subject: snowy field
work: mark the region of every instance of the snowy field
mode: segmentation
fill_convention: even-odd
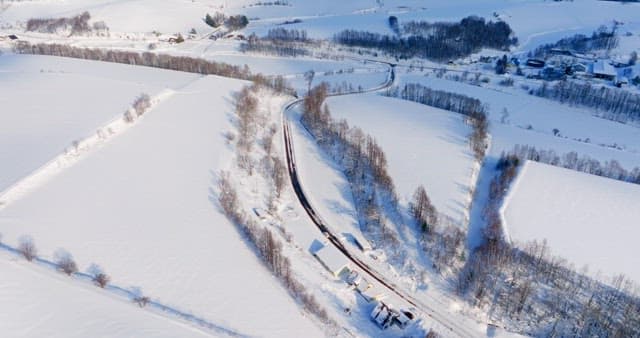
[[[275,25],[298,18],[303,23],[287,25],[288,28],[306,29],[311,36],[326,38],[343,29],[356,29],[391,34],[386,21],[389,15],[396,15],[401,22],[413,20],[440,21],[456,21],[471,14],[494,20],[498,18],[510,24],[520,41],[519,50],[527,50],[543,43],[553,42],[565,36],[580,33],[590,33],[602,25],[610,26],[615,19],[636,31],[640,22],[638,15],[640,4],[622,4],[615,2],[589,0],[566,2],[553,2],[541,0],[519,1],[492,0],[488,1],[461,0],[454,3],[442,0],[427,2],[412,0],[399,0],[378,2],[373,0],[341,1],[319,1],[289,0],[285,6],[255,6],[259,1],[245,0],[236,1],[210,0],[189,1],[181,0],[171,0],[158,3],[151,0],[127,1],[89,0],[70,0],[62,2],[42,1],[7,2],[0,14],[0,22],[17,26],[32,17],[59,17],[75,15],[88,10],[92,15],[92,21],[105,21],[113,33],[148,33],[154,31],[170,34],[179,32],[186,33],[193,27],[201,34],[212,31],[203,21],[205,14],[220,11],[230,14],[244,14],[252,21],[245,31],[262,34]]]
[[[0,177],[0,192],[17,182],[72,146],[72,142],[94,135],[96,131],[115,118],[121,118],[136,97],[143,93],[154,95],[165,89],[181,87],[197,78],[195,74],[156,70],[147,68],[46,56],[2,55],[0,59],[0,103],[3,112],[0,116],[0,161],[4,165]]]
[[[17,260],[5,253],[0,253],[0,303],[4,306],[10,303],[10,309],[6,308],[0,312],[0,329],[3,337],[19,337],[28,338],[47,337],[74,338],[97,337],[152,337],[156,338],[187,337],[209,337],[209,335],[179,322],[175,322],[152,312],[140,310],[136,305],[112,297],[107,293],[89,284],[84,284],[80,282],[70,283],[68,277],[40,268],[36,268],[22,259]]]
[[[389,173],[394,181],[401,203],[406,207],[411,199],[416,188],[421,184],[425,186],[427,192],[435,206],[439,211],[451,217],[461,225],[466,224],[467,208],[470,200],[469,191],[475,166],[473,156],[468,145],[467,136],[472,130],[464,123],[462,115],[457,114],[415,103],[381,96],[374,94],[365,95],[334,97],[328,99],[327,102],[333,116],[338,119],[345,118],[351,125],[360,127],[365,132],[375,137],[387,156]]]
[[[607,147],[614,146],[636,155],[640,154],[640,128],[633,126],[595,117],[590,109],[574,107],[554,101],[534,96],[519,88],[507,88],[499,86],[479,86],[438,78],[432,74],[427,75],[400,75],[400,88],[406,83],[419,83],[434,89],[458,93],[479,99],[489,107],[490,128],[502,128],[503,125],[549,136],[553,136],[553,129],[558,129],[559,134],[557,138],[576,143],[580,140],[586,145]],[[504,109],[508,110],[505,118],[503,114]]]
[[[43,257],[51,257],[56,249],[62,248],[74,255],[82,272],[92,263],[98,264],[112,276],[113,283],[125,287],[138,287],[150,297],[213,322],[220,326],[244,335],[259,336],[320,336],[321,332],[300,309],[247,245],[236,229],[218,209],[214,190],[217,171],[229,167],[233,155],[222,133],[233,128],[230,121],[232,93],[240,88],[245,82],[214,77],[205,77],[178,91],[172,97],[149,112],[133,127],[103,147],[51,179],[48,183],[0,211],[0,224],[4,243],[15,247],[19,236],[26,235],[33,237]]]
[[[600,271],[608,277],[618,274],[624,273],[636,282],[640,281],[640,250],[636,243],[639,231],[637,220],[640,218],[638,203],[640,199],[640,185],[632,184],[529,161],[525,164],[506,199],[503,214],[508,236],[513,242],[520,243],[535,240],[539,242],[546,239],[553,254],[566,258],[577,267],[588,265],[592,273]]]

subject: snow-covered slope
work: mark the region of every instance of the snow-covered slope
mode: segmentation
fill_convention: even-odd
[[[45,56],[11,55],[1,55],[0,60],[0,103],[2,110],[0,117],[0,163],[4,164],[0,176],[0,192],[12,185],[72,146],[73,142],[96,134],[97,130],[116,118],[121,118],[137,96],[143,93],[154,95],[167,88],[178,88],[196,79],[197,75],[193,74],[114,64]],[[103,130],[104,134],[109,134],[108,130]]]
[[[374,136],[386,154],[388,162],[389,172],[396,186],[401,201],[406,207],[418,185],[424,185],[437,210],[451,217],[460,224],[466,224],[467,208],[470,200],[469,189],[473,183],[472,179],[475,163],[466,139],[471,130],[464,122],[462,115],[457,114],[415,103],[381,96],[374,94],[334,97],[327,100],[328,106],[336,119],[344,118],[352,125],[362,128],[364,132]]]
[[[479,99],[488,106],[491,128],[517,128],[553,137],[553,129],[558,129],[559,138],[568,138],[567,142],[576,142],[580,139],[582,143],[595,146],[602,145],[606,147],[615,145],[634,154],[640,154],[640,128],[596,117],[590,109],[574,107],[569,105],[531,95],[526,91],[517,87],[512,88],[493,85],[478,86],[439,78],[431,74],[427,77],[418,75],[401,75],[401,83],[411,83],[416,82],[434,89],[458,93]],[[518,83],[526,80],[516,77]],[[502,113],[506,108],[507,112],[506,118]]]
[[[147,337],[151,338],[194,337],[206,337],[210,335],[179,322],[175,322],[151,312],[141,310],[135,305],[112,297],[107,293],[90,285],[84,285],[79,282],[70,283],[67,277],[55,274],[42,268],[35,268],[25,261],[15,259],[4,253],[0,253],[0,301],[4,309],[0,313],[0,331],[3,337],[35,338],[40,337],[80,338],[91,337]]]
[[[624,273],[636,281],[640,281],[640,251],[636,243],[640,229],[637,222],[640,217],[638,202],[640,198],[640,185],[632,184],[529,161],[524,165],[505,202],[504,215],[507,233],[512,241],[521,243],[533,240],[541,241],[546,238],[552,253],[568,259],[577,266],[589,265],[591,271],[601,271],[610,277],[615,274]]]
[[[262,264],[234,227],[218,209],[215,193],[217,172],[230,166],[233,154],[225,141],[224,132],[233,128],[229,118],[232,111],[232,92],[238,90],[245,82],[214,77],[205,77],[186,87],[148,113],[135,126],[62,173],[54,177],[45,185],[0,211],[0,225],[5,243],[15,246],[20,235],[25,234],[32,236],[44,257],[50,257],[58,247],[73,253],[82,271],[93,263],[100,264],[118,286],[137,286],[145,294],[166,304],[197,315],[243,335],[277,337],[286,333],[291,336],[320,336],[320,332]]]

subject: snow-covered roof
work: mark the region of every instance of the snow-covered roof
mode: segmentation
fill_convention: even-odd
[[[322,248],[316,251],[315,255],[327,269],[331,272],[336,276],[340,274],[340,272],[346,268],[349,268],[349,263],[346,257],[336,248],[332,244],[327,244]]]
[[[592,71],[594,74],[598,74],[612,76],[616,76],[617,74],[614,67],[608,63],[603,60],[598,60],[593,63],[592,67]]]

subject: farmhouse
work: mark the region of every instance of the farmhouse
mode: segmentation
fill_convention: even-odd
[[[316,251],[314,254],[324,267],[336,277],[340,276],[343,273],[347,273],[351,270],[347,259],[338,249],[331,245],[328,244]]]
[[[591,72],[594,77],[609,80],[613,80],[617,74],[613,66],[607,63],[603,60],[598,60],[591,64]]]

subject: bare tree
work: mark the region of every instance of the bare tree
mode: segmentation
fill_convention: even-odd
[[[283,190],[286,185],[286,178],[287,174],[286,172],[286,168],[282,160],[278,157],[273,157],[273,180],[277,197],[280,197]]]
[[[304,78],[306,81],[308,85],[308,92],[306,93],[310,93],[311,91],[311,87],[313,80],[315,76],[315,72],[314,70],[310,70],[304,73]]]
[[[55,261],[57,268],[65,274],[70,275],[78,271],[77,265],[73,258],[71,254],[64,250],[60,249],[55,253]]]
[[[20,238],[18,248],[18,252],[23,255],[23,257],[29,261],[31,261],[37,257],[37,249],[34,242],[32,238],[28,236],[24,236]]]
[[[95,264],[93,264],[88,268],[88,273],[92,276],[92,280],[97,286],[101,288],[105,288],[108,283],[109,283],[111,279],[110,276],[105,273],[102,269],[102,268]]]
[[[410,206],[412,214],[420,226],[423,232],[429,235],[438,222],[438,217],[437,212],[426,192],[425,188],[421,185],[416,190]]]

